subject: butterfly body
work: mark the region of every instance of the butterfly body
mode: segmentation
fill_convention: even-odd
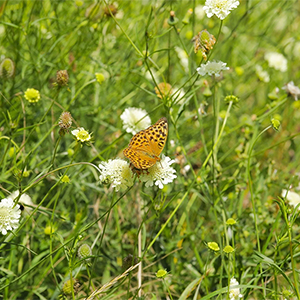
[[[126,157],[129,158],[134,167],[138,169],[147,169],[154,165],[157,161],[161,161],[159,156],[163,149],[164,148],[168,133],[168,123],[166,118],[160,118],[157,122],[146,129],[139,132],[134,135],[130,141],[129,145],[123,152]]]

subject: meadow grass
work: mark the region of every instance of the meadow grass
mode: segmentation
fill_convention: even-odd
[[[270,1],[242,1],[222,20],[216,15],[209,18],[203,9],[204,1],[49,1],[7,1],[0,1],[0,219],[0,299],[289,299],[300,299],[300,277],[299,221],[300,101],[295,101],[300,94],[300,33],[299,1],[294,0]],[[174,172],[167,182],[157,183],[150,170],[145,172],[129,168],[123,153],[134,133],[126,127],[125,121],[133,121],[123,113],[133,107],[141,109],[146,113],[137,125],[152,124],[164,116],[168,121],[168,137],[162,154],[166,156],[157,165],[158,170]],[[207,74],[209,64],[224,62],[219,73]],[[123,165],[113,170],[112,163]],[[4,219],[14,225],[10,229]]]

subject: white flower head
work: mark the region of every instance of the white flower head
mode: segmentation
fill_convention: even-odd
[[[220,19],[222,20],[230,14],[230,11],[237,7],[239,5],[239,1],[233,0],[206,0],[205,5],[203,9],[206,13],[207,17],[209,18],[215,15]]]
[[[284,189],[281,194],[282,198],[286,198],[289,203],[289,204],[295,208],[299,203],[300,205],[300,195],[297,193],[290,191],[288,191]],[[298,206],[298,210],[300,210],[300,206]]]
[[[240,289],[238,288],[233,288],[233,286],[235,286],[239,285],[239,283],[233,276],[233,279],[232,277],[230,281],[229,294],[229,299],[232,300],[237,300],[243,297],[242,293],[241,295],[240,293]]]
[[[189,57],[185,50],[184,50],[181,48],[177,46],[175,46],[175,50],[176,52],[180,62],[186,73],[187,71],[188,73],[189,67]]]
[[[268,72],[264,70],[263,69],[260,65],[256,65],[255,67],[257,77],[258,75],[259,80],[266,83],[270,81],[270,78]]]
[[[100,163],[99,167],[101,171],[100,180],[102,182],[111,183],[114,188],[115,186],[116,190],[116,191],[123,190],[124,190],[133,185],[133,174],[131,169],[129,163],[124,160],[117,158],[118,159],[111,160],[111,158],[108,162],[104,162]]]
[[[281,88],[287,92],[287,94],[291,95],[294,99],[295,100],[297,101],[298,100],[298,96],[300,96],[300,90],[298,86],[295,86],[293,81],[292,81],[288,83],[283,87]]]
[[[268,63],[269,67],[271,67],[282,72],[288,71],[287,70],[287,60],[281,53],[273,52],[269,52],[265,54],[265,59]]]
[[[131,107],[126,109],[125,110],[120,117],[123,122],[123,128],[129,133],[135,134],[138,132],[147,128],[151,125],[151,120],[146,111],[140,108]]]
[[[1,200],[0,205],[0,232],[4,235],[6,235],[8,230],[12,230],[18,228],[19,221],[21,213],[20,207],[18,204],[14,206],[14,201],[10,198],[5,198]]]
[[[71,133],[76,137],[77,141],[83,142],[87,142],[91,140],[91,136],[83,127],[79,127],[79,128],[72,131]]]
[[[173,174],[176,173],[175,168],[174,170],[171,166],[175,161],[170,158],[163,155],[162,154],[162,159],[154,165],[147,170],[147,171],[140,175],[139,179],[143,182],[145,182],[145,186],[147,187],[155,185],[162,189],[165,184],[171,183],[177,176]]]
[[[32,200],[30,196],[26,194],[22,194],[18,201],[18,203],[19,203],[32,206],[33,204]],[[7,197],[13,200],[15,200],[19,195],[19,191],[17,190],[16,190]],[[25,207],[25,212],[29,215],[32,210],[32,208],[30,207]]]
[[[216,75],[214,76],[219,77],[222,70],[229,70],[229,67],[225,67],[227,63],[223,63],[222,61],[213,61],[211,62],[209,61],[205,64],[201,64],[201,66],[197,68],[197,73],[198,71],[199,75],[203,76],[207,74],[211,76],[212,75]]]

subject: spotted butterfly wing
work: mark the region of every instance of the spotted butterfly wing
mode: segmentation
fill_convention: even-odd
[[[126,157],[129,158],[134,167],[138,169],[147,169],[154,165],[157,161],[161,161],[159,156],[163,149],[165,145],[167,139],[168,131],[168,123],[166,118],[160,118],[155,124],[151,126],[146,129],[139,132],[133,136],[128,146],[123,152]]]

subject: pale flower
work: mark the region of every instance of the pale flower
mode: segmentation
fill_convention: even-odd
[[[125,110],[120,117],[123,122],[123,128],[127,131],[125,132],[131,133],[134,135],[138,132],[147,128],[151,125],[151,120],[146,111],[140,108],[131,107],[126,109]]]
[[[198,71],[199,75],[203,76],[207,74],[210,75],[214,75],[217,77],[219,77],[222,70],[229,70],[229,67],[226,67],[226,63],[224,63],[221,61],[213,61],[211,62],[209,61],[205,64],[201,64],[201,66],[197,68],[197,73]]]
[[[184,50],[181,48],[177,46],[175,46],[175,50],[179,59],[179,60],[181,64],[184,69],[185,72],[188,72],[189,68],[189,57],[185,50]]]
[[[203,7],[204,7],[203,5],[199,5],[195,7],[195,13],[196,17],[200,20],[204,18],[205,14]]]
[[[8,230],[12,230],[18,228],[19,225],[19,221],[21,213],[20,207],[18,204],[14,206],[14,201],[10,198],[5,198],[1,200],[0,205],[0,231],[2,235],[6,235]]]
[[[127,188],[132,186],[134,182],[133,179],[133,174],[131,169],[129,163],[124,160],[117,158],[118,159],[111,160],[111,159],[107,162],[101,162],[99,166],[99,167],[101,171],[100,180],[101,182],[110,183],[113,185],[111,186],[116,188],[116,191],[123,190],[127,189]]]
[[[147,170],[147,171],[141,174],[139,178],[142,182],[145,182],[145,186],[147,187],[155,185],[162,189],[165,184],[171,183],[177,176],[173,174],[176,173],[175,168],[174,170],[171,166],[175,161],[170,158],[163,155],[162,154],[162,159],[154,165],[148,169]]]
[[[298,100],[298,96],[300,96],[300,90],[298,86],[295,86],[293,81],[288,82],[290,83],[285,84],[285,86],[281,88],[286,91],[288,95],[291,95],[294,99],[295,100],[297,101]]]
[[[71,133],[76,137],[77,141],[86,142],[91,140],[91,135],[82,127],[79,128],[74,130]]]
[[[297,193],[290,191],[288,191],[284,189],[285,190],[282,190],[281,196],[286,199],[289,203],[289,204],[295,208],[299,203],[300,205],[300,195]],[[300,210],[300,206],[298,206],[298,210]]]
[[[258,77],[260,81],[265,82],[266,82],[266,83],[270,81],[270,78],[268,72],[264,70],[263,69],[260,65],[257,65],[255,66],[256,74]]]
[[[229,292],[229,299],[232,300],[237,300],[243,297],[242,293],[241,295],[240,293],[240,289],[238,288],[233,288],[233,286],[235,286],[239,285],[239,283],[233,276],[233,279],[232,277],[230,281]]]
[[[288,71],[287,70],[287,60],[281,53],[273,52],[269,52],[265,54],[265,60],[267,60],[269,67],[271,67],[282,72]]]
[[[230,11],[237,7],[239,5],[239,1],[233,0],[206,0],[205,5],[203,8],[204,12],[205,11],[208,18],[213,17],[211,16],[216,15],[219,19],[223,20],[226,16],[230,14]]]
[[[32,206],[33,204],[32,200],[30,196],[26,194],[22,194],[18,201],[18,203],[20,203],[24,205],[28,205]],[[16,190],[7,197],[13,200],[15,200],[19,195],[19,191],[17,190]],[[29,213],[33,210],[32,209],[31,207],[25,207],[25,210],[27,214],[31,214]]]

